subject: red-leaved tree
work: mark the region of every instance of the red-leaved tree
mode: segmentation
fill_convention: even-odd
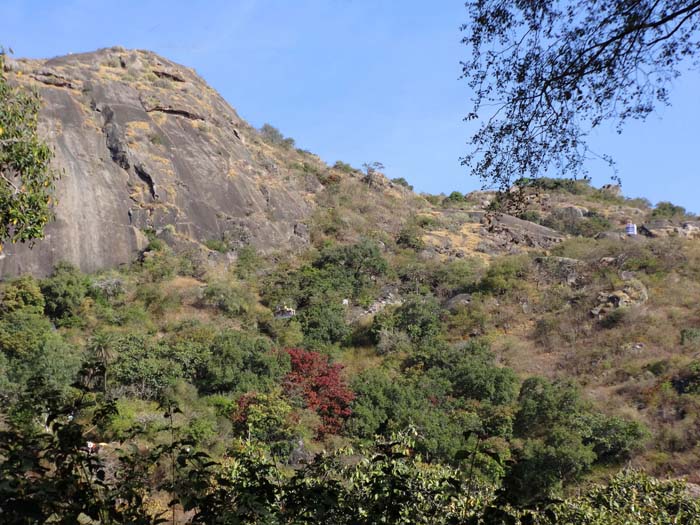
[[[330,433],[336,433],[340,430],[345,419],[352,413],[350,405],[355,396],[341,377],[342,364],[331,364],[328,356],[316,352],[295,348],[285,350],[291,357],[291,372],[285,377],[284,388],[288,394],[302,397],[308,408],[314,410],[321,418],[322,424],[318,430],[320,436]]]

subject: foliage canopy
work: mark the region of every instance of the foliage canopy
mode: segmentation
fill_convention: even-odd
[[[29,242],[43,237],[45,224],[52,218],[51,201],[58,174],[50,166],[53,155],[52,149],[39,138],[37,130],[40,99],[37,93],[9,82],[4,73],[6,58],[4,50],[0,47],[0,248],[4,242]]]
[[[593,155],[586,142],[588,131],[606,121],[616,122],[619,130],[627,119],[643,119],[654,110],[656,105],[669,103],[669,87],[682,70],[690,66],[700,46],[700,3],[696,0],[604,0],[596,2],[577,0],[548,0],[537,2],[515,2],[500,0],[471,0],[466,3],[470,18],[463,26],[463,42],[472,53],[463,63],[463,73],[474,93],[474,107],[465,119],[482,121],[481,126],[471,139],[472,150],[462,160],[484,182],[504,189],[521,176],[534,177],[552,172],[575,175],[581,172],[586,159]]]

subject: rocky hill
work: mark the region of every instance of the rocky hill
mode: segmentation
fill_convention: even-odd
[[[10,479],[0,501],[19,501],[17,515],[42,507],[43,521],[70,514],[68,507],[54,508],[52,495],[71,486],[64,479],[66,440],[78,458],[92,453],[95,475],[73,474],[75,496],[58,500],[81,503],[80,494],[112,494],[104,500],[153,516],[166,511],[176,523],[191,523],[194,510],[172,503],[192,496],[188,480],[207,480],[195,506],[216,513],[209,497],[226,484],[269,496],[276,513],[291,523],[290,509],[317,509],[319,487],[358,487],[354,482],[329,484],[327,480],[364,479],[374,487],[389,486],[385,473],[398,473],[412,503],[416,490],[457,510],[480,498],[493,507],[530,509],[542,502],[590,492],[588,486],[625,467],[700,484],[700,309],[700,221],[677,205],[623,197],[618,186],[592,187],[587,180],[546,179],[517,181],[507,200],[492,191],[417,196],[406,181],[356,169],[341,161],[329,166],[272,127],[253,128],[191,71],[148,52],[113,49],[49,60],[9,62],[11,79],[37,88],[43,96],[42,134],[55,148],[57,166],[63,169],[55,220],[35,247],[12,246],[0,260],[0,436],[0,476]],[[658,483],[631,471],[609,486],[636,513],[642,493],[656,487],[676,491],[681,504],[662,496],[671,511],[691,509],[683,485]],[[653,500],[645,497],[645,517],[630,522],[615,499],[605,498],[620,523],[649,523]],[[374,451],[363,460],[343,456],[347,446]],[[333,493],[325,501],[350,501],[354,510],[370,503]],[[176,435],[183,438],[176,474],[171,449]],[[288,504],[302,486],[311,506]],[[434,497],[435,486],[459,487],[447,497]],[[100,480],[99,492],[85,490],[84,480]],[[575,499],[566,504],[587,513],[588,504]],[[636,223],[640,235],[625,235],[627,222]],[[453,471],[449,483],[432,476]],[[270,479],[281,493],[266,493]],[[249,522],[269,522],[270,513]],[[595,523],[613,523],[607,513]],[[212,462],[189,462],[210,455]],[[303,466],[313,456],[321,464]]]
[[[529,195],[525,213],[518,216],[485,213],[494,209],[494,193],[421,198],[400,183],[388,181],[379,174],[371,180],[342,161],[328,167],[318,157],[293,147],[293,141],[263,134],[242,120],[231,106],[191,70],[150,52],[112,48],[45,60],[11,60],[5,65],[11,80],[36,88],[43,98],[40,133],[55,148],[55,165],[65,173],[57,187],[56,220],[47,228],[46,237],[30,250],[28,246],[10,246],[0,260],[0,278],[21,274],[47,275],[58,261],[68,261],[87,272],[129,263],[146,247],[149,235],[161,237],[178,252],[188,251],[210,261],[233,260],[241,246],[251,245],[262,254],[307,248],[314,233],[323,238],[324,228],[339,229],[349,238],[379,233],[393,237],[416,226],[427,257],[463,257],[474,253],[485,255],[551,247],[576,230],[574,223],[602,217],[609,228],[619,232],[627,219],[648,217],[648,205],[627,201],[609,190],[578,192]],[[693,235],[695,226],[655,223],[642,230],[651,236],[662,231]],[[341,226],[326,224],[335,219]]]
[[[23,273],[47,274],[58,260],[67,260],[87,271],[129,262],[148,243],[143,231],[169,229],[172,243],[184,244],[223,239],[233,246],[250,242],[262,250],[280,246],[295,247],[309,242],[304,222],[312,212],[314,195],[320,185],[292,175],[288,166],[302,157],[298,153],[268,146],[213,89],[191,70],[149,52],[115,48],[45,60],[18,60],[7,63],[11,79],[38,88],[44,102],[41,118],[41,133],[55,148],[56,164],[64,173],[57,192],[56,220],[48,227],[46,238],[30,252],[25,246],[9,250],[0,264],[0,275]]]

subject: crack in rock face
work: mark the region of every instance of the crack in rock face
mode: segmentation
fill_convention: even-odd
[[[177,82],[182,82],[182,83],[186,82],[185,78],[177,73],[172,71],[160,70],[155,70],[154,68],[153,73],[160,78],[163,78]]]
[[[159,197],[156,191],[156,185],[151,175],[149,174],[141,163],[137,163],[134,167],[136,173],[138,177],[146,183],[149,189],[151,196],[154,200],[158,200]]]
[[[104,106],[101,110],[105,120],[105,124],[103,128],[106,140],[106,145],[111,155],[112,160],[123,169],[128,171],[131,167],[128,148],[123,131],[119,125],[114,120],[114,112],[110,106]]]

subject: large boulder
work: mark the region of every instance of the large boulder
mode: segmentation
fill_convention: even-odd
[[[586,274],[588,266],[585,262],[577,259],[563,257],[547,256],[534,259],[540,270],[551,280],[570,286],[579,286],[586,281]]]
[[[566,205],[568,206],[563,206],[554,210],[553,215],[557,218],[563,220],[567,222],[575,222],[583,219],[589,212],[587,208],[580,206],[570,205]]]
[[[624,308],[644,304],[648,299],[648,291],[645,285],[640,281],[630,276],[623,276],[627,278],[623,288],[608,292],[601,292],[598,296],[598,305],[592,309],[591,313],[594,317],[601,318],[618,308]]]
[[[639,233],[648,237],[656,238],[661,237],[671,237],[700,238],[700,221],[683,221],[679,223],[664,219],[658,219],[647,222],[639,228]]]
[[[186,244],[227,239],[233,248],[249,243],[262,252],[306,246],[309,234],[304,225],[313,210],[314,193],[288,169],[302,155],[293,150],[284,153],[290,161],[280,160],[281,153],[262,141],[251,126],[193,71],[150,52],[113,48],[45,60],[16,60],[7,66],[9,79],[36,88],[44,101],[40,116],[40,133],[55,149],[55,166],[65,172],[57,186],[56,218],[46,229],[46,239],[37,242],[31,251],[28,246],[8,246],[0,262],[0,278],[26,272],[45,276],[59,260],[67,260],[87,272],[128,262],[147,245],[143,230],[160,231],[167,227]]]
[[[483,228],[483,235],[498,249],[523,247],[547,249],[554,245],[563,241],[567,236],[550,228],[505,214],[486,215],[482,220]]]

